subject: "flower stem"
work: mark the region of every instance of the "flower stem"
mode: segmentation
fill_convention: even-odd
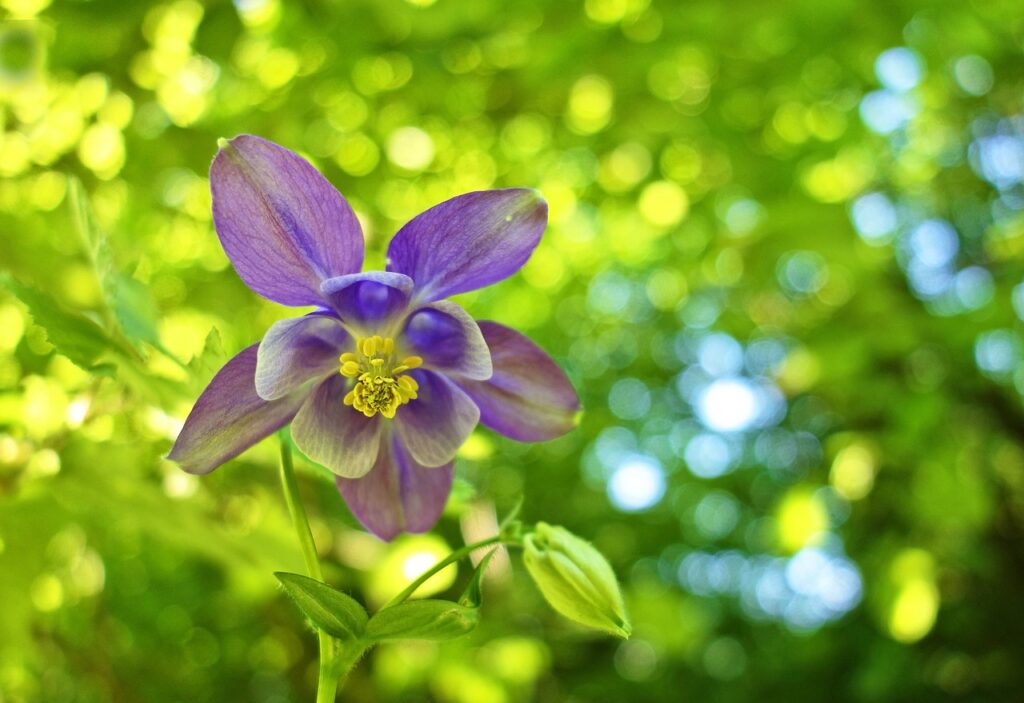
[[[296,479],[290,446],[285,438],[281,436],[281,478],[285,498],[291,518],[295,527],[305,563],[308,576],[317,580],[323,581],[322,573],[307,516],[299,495],[298,483]]]
[[[491,545],[503,543],[508,547],[518,543],[507,541],[501,534],[496,536],[465,546],[453,552],[418,577],[401,592],[390,600],[382,609],[396,605],[405,601],[427,580],[447,566],[458,561],[479,549]]]
[[[280,435],[280,473],[283,491],[288,510],[295,528],[303,556],[308,576],[323,582],[322,572],[307,515],[299,495],[298,485],[295,475],[290,445],[285,437]],[[340,674],[338,670],[338,660],[337,642],[327,634],[318,630],[319,648],[319,671],[316,703],[334,703]]]

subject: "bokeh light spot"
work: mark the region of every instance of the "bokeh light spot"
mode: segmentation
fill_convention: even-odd
[[[614,470],[609,480],[607,490],[609,498],[615,507],[622,511],[631,512],[641,511],[651,507],[661,500],[665,492],[665,473],[658,461],[648,457],[633,457]]]

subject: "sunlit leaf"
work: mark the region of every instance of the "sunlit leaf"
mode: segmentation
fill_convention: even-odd
[[[426,600],[407,601],[380,611],[371,618],[366,628],[366,638],[372,641],[402,640],[409,639],[444,640],[455,638],[468,633],[475,628],[479,620],[478,609],[445,600],[424,599]]]
[[[460,598],[459,603],[464,606],[471,608],[479,608],[482,601],[482,579],[493,556],[498,551],[497,547],[492,549],[482,558],[471,576],[470,580],[463,594]]]
[[[140,282],[130,277],[118,275],[114,277],[113,287],[114,293],[114,312],[123,331],[130,339],[159,345],[158,321],[159,310],[148,288]]]
[[[0,285],[6,288],[26,305],[35,323],[45,330],[48,339],[58,352],[66,356],[76,364],[84,368],[89,368],[105,353],[117,347],[100,326],[80,313],[70,311],[63,307],[47,293],[17,280],[8,274],[0,274]]]
[[[316,627],[339,639],[356,639],[361,636],[367,624],[367,615],[365,609],[352,598],[320,581],[298,574],[278,572],[276,576],[288,594],[300,609]]]

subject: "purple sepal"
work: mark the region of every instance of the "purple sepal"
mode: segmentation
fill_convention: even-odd
[[[294,417],[304,399],[302,394],[294,394],[272,401],[266,401],[257,394],[254,379],[257,362],[257,345],[251,345],[235,356],[220,369],[197,400],[174,444],[168,456],[190,474],[206,474],[285,425]]]
[[[523,266],[539,242],[547,221],[547,205],[537,192],[529,189],[513,188],[469,193],[452,198],[423,212],[401,228],[389,243],[387,270],[407,274],[416,284],[414,299],[420,302],[432,302],[463,292],[477,289],[507,278]]]
[[[364,248],[360,225],[350,206],[336,189],[308,162],[287,149],[252,135],[240,135],[223,144],[211,165],[210,174],[215,228],[225,251],[239,276],[253,291],[284,306],[322,305],[319,285],[325,279],[358,271],[362,264]]]
[[[561,436],[575,427],[580,407],[578,396],[564,373],[546,352],[522,334],[495,322],[481,321],[479,326],[491,352],[494,372],[488,381],[458,381],[460,385],[480,409],[480,420],[482,424],[510,438],[522,441],[542,441]]]

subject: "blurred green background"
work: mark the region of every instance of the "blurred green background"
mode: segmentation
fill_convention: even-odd
[[[357,668],[342,696],[350,701],[1020,701],[1024,655],[1024,407],[1024,263],[1024,16],[1019,0],[932,3],[919,1],[403,0],[74,1],[0,0],[0,267],[10,272],[0,293],[0,702],[308,701],[315,681],[315,639],[275,585],[271,571],[302,569],[277,484],[274,441],[265,442],[206,478],[187,476],[163,458],[192,402],[219,364],[290,312],[249,293],[230,268],[211,226],[207,170],[219,137],[252,132],[304,153],[346,195],[364,221],[371,267],[380,268],[388,237],[413,214],[459,192],[499,186],[536,186],[551,204],[545,241],[518,277],[459,300],[474,314],[523,329],[559,359],[580,391],[586,411],[578,431],[547,445],[517,445],[481,428],[461,451],[455,494],[434,534],[383,544],[359,530],[322,470],[301,461],[301,479],[330,582],[378,605],[438,556],[483,533],[523,495],[526,519],[562,523],[605,551],[624,583],[636,635],[626,643],[589,635],[551,613],[512,556],[488,584],[482,627],[459,641],[382,646]],[[467,571],[433,583],[457,594]]]

